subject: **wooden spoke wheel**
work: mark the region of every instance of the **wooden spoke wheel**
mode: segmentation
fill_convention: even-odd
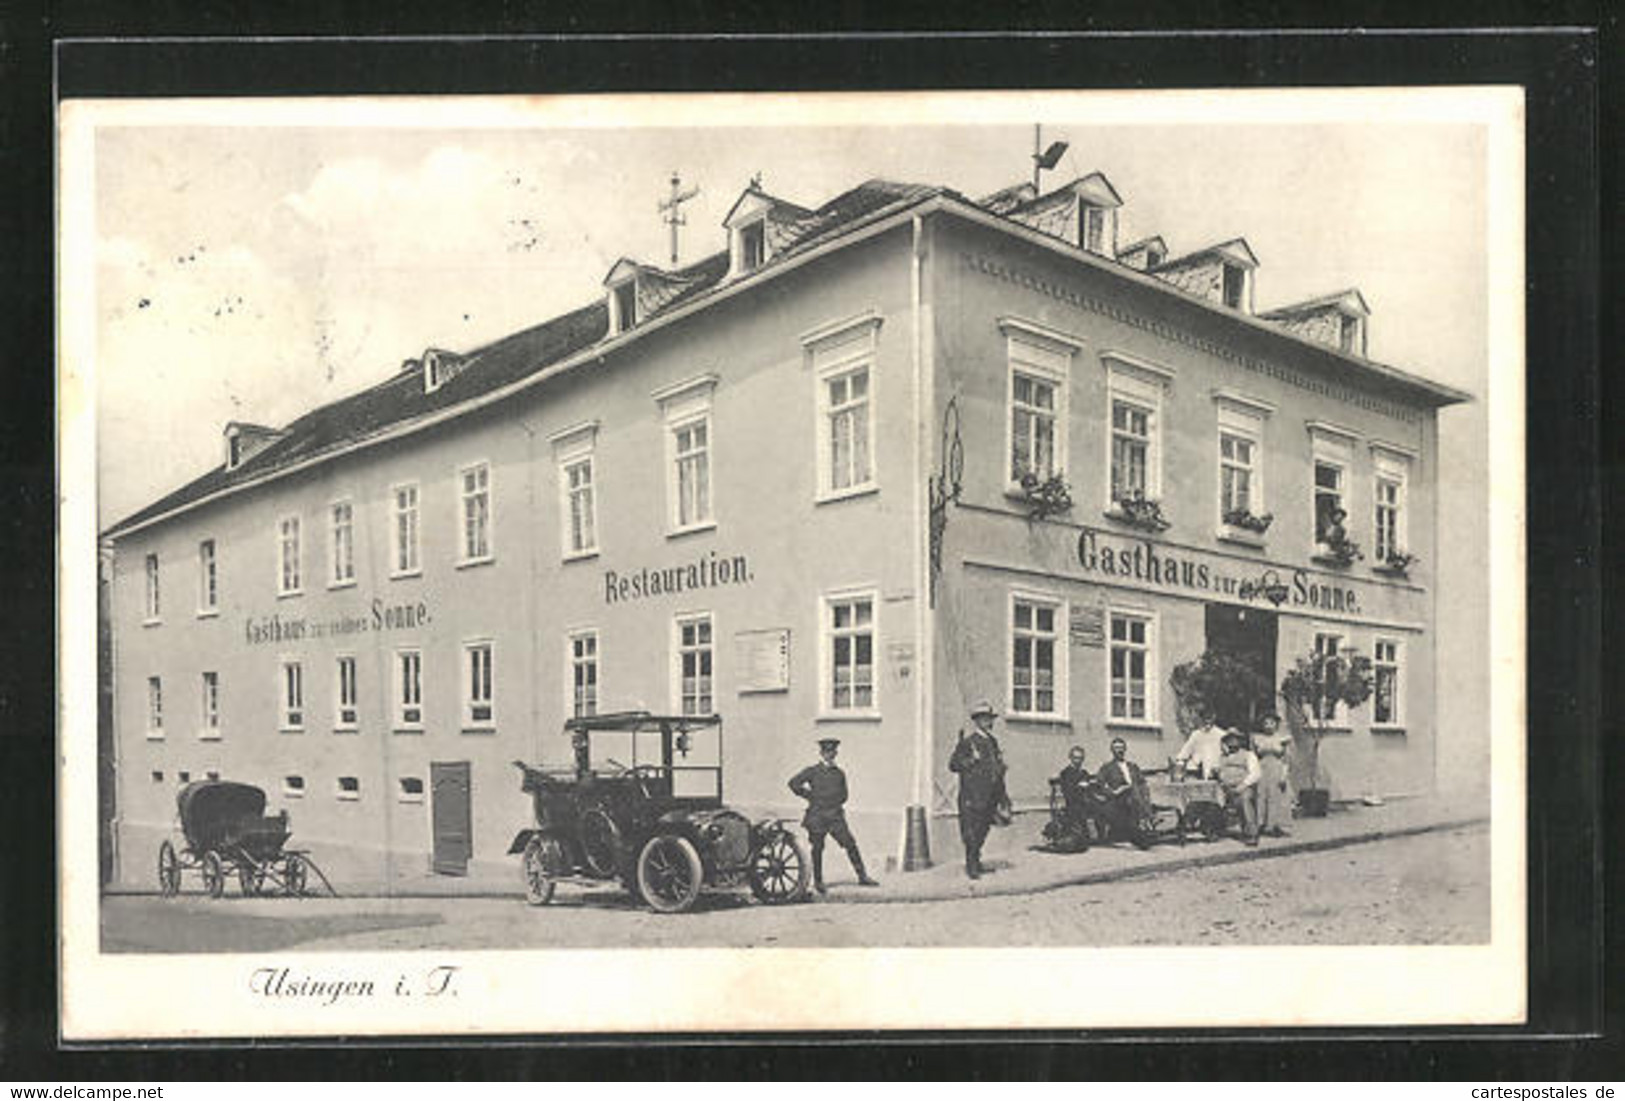
[[[307,871],[306,863],[302,857],[297,854],[288,854],[283,875],[283,883],[286,894],[292,896],[299,896],[305,894],[306,889]]]
[[[550,902],[555,892],[558,878],[564,871],[565,856],[562,844],[557,839],[549,837],[532,837],[523,853],[522,866],[527,904],[534,906],[543,906]]]
[[[265,871],[263,866],[257,866],[246,861],[239,865],[238,872],[239,885],[244,896],[252,896],[260,894],[263,889],[265,878]]]
[[[767,833],[751,855],[748,872],[750,888],[757,898],[768,904],[781,904],[805,899],[809,885],[810,855],[798,836],[785,829],[774,829]]]
[[[640,894],[651,908],[661,913],[675,913],[689,910],[698,898],[703,880],[703,868],[699,854],[692,843],[685,838],[672,834],[661,834],[650,839],[639,854],[637,865],[637,880]]]
[[[613,878],[620,869],[623,850],[621,831],[605,808],[595,806],[583,811],[579,821],[579,835],[582,860],[591,874],[599,878]]]
[[[158,856],[158,879],[161,896],[170,898],[179,892],[181,876],[180,862],[172,843],[166,839],[161,844]]]
[[[211,898],[217,899],[223,896],[225,875],[221,859],[217,852],[211,850],[204,853],[201,864],[203,884],[206,891]]]

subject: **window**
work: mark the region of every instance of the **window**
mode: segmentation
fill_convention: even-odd
[[[218,739],[220,735],[219,682],[218,672],[213,671],[204,671],[201,677],[201,714],[202,728],[201,737],[208,739]]]
[[[281,675],[282,729],[287,730],[301,730],[304,725],[304,701],[302,667],[299,661],[285,660],[281,666]]]
[[[1114,398],[1112,404],[1111,496],[1114,503],[1127,498],[1142,498],[1152,496],[1150,484],[1151,433],[1152,411],[1128,401]]]
[[[279,595],[296,595],[301,591],[300,556],[300,519],[296,516],[288,516],[279,521]]]
[[[198,554],[199,568],[199,582],[198,609],[200,615],[218,611],[217,589],[216,545],[213,539],[200,541]]]
[[[464,644],[466,674],[465,721],[472,725],[490,725],[493,721],[494,710],[493,699],[493,651],[491,641],[480,641]]]
[[[1107,418],[1106,490],[1110,507],[1114,508],[1126,500],[1143,499],[1158,500],[1161,492],[1161,412],[1164,390],[1173,376],[1168,369],[1116,352],[1106,355],[1108,401]]]
[[[827,706],[830,712],[870,712],[875,710],[874,673],[875,630],[874,619],[875,597],[871,594],[827,598],[826,603],[826,644],[828,657]]]
[[[1226,263],[1222,265],[1222,285],[1223,304],[1237,310],[1246,309],[1246,285],[1247,281],[1245,269],[1238,265]]]
[[[184,785],[190,783],[191,779],[191,774],[189,770],[181,770],[177,772],[177,782]]]
[[[759,267],[766,261],[765,219],[739,228],[740,266],[742,271],[752,271]]]
[[[336,698],[335,727],[341,729],[355,729],[358,724],[358,701],[357,658],[347,655],[336,658]]]
[[[159,564],[158,555],[154,553],[145,556],[145,618],[147,622],[157,622],[161,616]]]
[[[1362,336],[1362,322],[1359,317],[1348,315],[1341,315],[1339,322],[1339,348],[1346,353],[1356,355],[1364,355],[1364,350]]]
[[[205,774],[205,779],[213,781],[218,781],[220,778],[220,773],[216,770],[207,770]]]
[[[462,561],[466,563],[485,561],[491,557],[491,542],[490,473],[488,464],[480,463],[465,468],[460,472],[461,494]]]
[[[1103,254],[1106,225],[1106,211],[1099,207],[1084,205],[1082,209],[1083,217],[1082,245],[1087,251],[1098,254]]]
[[[1344,524],[1346,513],[1343,503],[1343,490],[1344,468],[1334,463],[1317,460],[1314,465],[1314,499],[1315,539],[1318,544],[1325,544],[1336,541],[1337,536],[1346,535]]]
[[[282,788],[284,796],[288,798],[300,798],[304,796],[306,787],[304,777],[296,774],[284,776]]]
[[[677,644],[677,692],[679,713],[686,715],[708,715],[714,713],[713,682],[713,667],[714,659],[712,618],[708,615],[678,617],[676,622]]]
[[[1155,684],[1152,616],[1140,613],[1112,610],[1110,614],[1109,685],[1109,719],[1114,721],[1151,723],[1155,721],[1154,702],[1150,687]]]
[[[1233,432],[1220,430],[1220,456],[1221,478],[1220,501],[1221,515],[1227,517],[1237,513],[1254,514],[1253,482],[1256,444],[1252,439]]]
[[[1246,515],[1257,519],[1266,515],[1262,454],[1265,420],[1275,409],[1271,405],[1234,392],[1221,390],[1214,393],[1217,420],[1219,472],[1218,501],[1220,524],[1232,530],[1219,533],[1226,538],[1236,536],[1238,526],[1246,525]],[[1247,529],[1260,537],[1265,531],[1252,527]]]
[[[711,526],[713,520],[711,466],[712,435],[710,410],[717,376],[708,374],[687,380],[655,392],[654,396],[661,405],[666,425],[667,491],[670,511],[668,518],[671,534]]]
[[[566,465],[562,470],[565,489],[566,556],[586,554],[597,549],[593,477],[593,456],[587,455]]]
[[[708,521],[711,515],[710,492],[709,417],[673,427],[676,498],[675,526],[680,529],[691,527]]]
[[[1374,643],[1373,671],[1374,675],[1373,714],[1373,724],[1380,726],[1399,726],[1402,722],[1400,666],[1401,662],[1401,645],[1397,640],[1388,638],[1377,638]]]
[[[392,573],[396,576],[414,575],[420,571],[419,558],[419,490],[416,484],[395,486],[392,492],[394,523],[393,558]]]
[[[351,502],[343,501],[331,505],[331,585],[338,586],[353,584],[355,580],[354,557],[353,508]]]
[[[1314,638],[1314,654],[1319,655],[1332,656],[1340,653],[1344,647],[1344,638],[1340,634],[1328,632],[1317,632]],[[1330,723],[1338,719],[1338,708],[1335,699],[1321,702],[1311,701],[1310,712],[1312,718]]]
[[[633,328],[636,322],[636,282],[634,277],[612,288],[616,319],[616,332],[625,332]]]
[[[153,739],[161,739],[163,735],[163,708],[161,678],[156,676],[147,677],[148,714],[147,737]]]
[[[336,783],[336,798],[341,801],[356,801],[360,799],[361,790],[359,778],[352,776],[339,776]]]
[[[1007,339],[1009,413],[1007,442],[1009,491],[1021,491],[1024,477],[1046,481],[1066,470],[1067,391],[1071,358],[1077,346],[1068,336],[1040,326],[1009,317],[999,320]]]
[[[162,783],[164,779],[164,772],[161,770],[152,770],[150,774],[151,781],[154,783]]]
[[[1014,595],[1011,604],[1011,658],[1010,711],[1017,715],[1058,716],[1062,711],[1063,698],[1060,693],[1058,632],[1057,625],[1061,617],[1061,607],[1057,602]]]
[[[1373,446],[1375,516],[1374,544],[1377,566],[1385,565],[1391,556],[1407,551],[1405,503],[1408,474],[1408,459],[1401,454]]]
[[[409,804],[417,804],[424,802],[424,783],[422,779],[417,777],[400,777],[399,782],[398,802]]]
[[[869,380],[869,367],[865,365],[821,380],[828,462],[824,487],[832,494],[867,485],[872,480],[871,455],[872,451]]]
[[[419,650],[401,650],[396,653],[396,678],[397,726],[404,728],[420,728],[423,722],[422,701],[422,656]]]
[[[581,631],[569,636],[572,713],[573,717],[587,717],[598,714],[599,684],[599,667],[598,636],[596,631]]]

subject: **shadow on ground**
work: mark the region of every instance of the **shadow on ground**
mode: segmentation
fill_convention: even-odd
[[[183,916],[173,902],[154,898],[127,901],[122,918],[116,924],[108,920],[108,907],[102,907],[101,948],[104,953],[151,953],[172,954],[271,951],[292,947],[305,942],[353,934],[442,925],[443,915],[431,912],[314,914],[310,916],[263,916],[242,912],[225,899],[210,905],[187,906]]]

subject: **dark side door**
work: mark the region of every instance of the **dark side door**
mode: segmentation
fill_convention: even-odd
[[[472,853],[471,796],[471,766],[469,761],[452,762],[430,762],[432,800],[433,870],[437,874],[466,876]]]

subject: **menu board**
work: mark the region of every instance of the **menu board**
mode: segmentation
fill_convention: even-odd
[[[786,628],[737,632],[735,636],[734,664],[739,694],[751,693],[788,691],[790,678],[790,630]]]
[[[1069,635],[1073,646],[1100,647],[1104,645],[1104,607],[1080,604],[1073,604],[1070,611]]]

